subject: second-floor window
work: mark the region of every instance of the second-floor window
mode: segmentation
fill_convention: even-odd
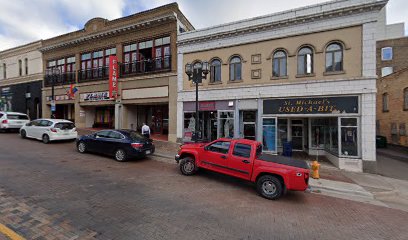
[[[287,76],[287,57],[286,52],[285,52],[282,50],[277,50],[273,55],[273,77],[280,77]]]
[[[3,78],[6,79],[7,78],[7,74],[6,63],[3,63]]]
[[[210,82],[214,83],[217,82],[221,82],[221,61],[219,59],[215,59],[210,62]]]
[[[297,70],[298,75],[305,75],[312,74],[313,72],[313,52],[311,48],[309,47],[304,47],[300,49],[298,53],[298,72]]]
[[[393,58],[393,51],[392,47],[385,47],[381,49],[381,60],[384,61],[392,60]]]
[[[326,72],[336,72],[343,71],[343,51],[342,46],[338,43],[333,43],[326,47]]]
[[[242,78],[242,69],[241,58],[237,56],[235,56],[231,58],[229,66],[230,70],[230,81],[241,80]]]
[[[22,76],[22,60],[18,60],[19,70],[19,76]]]
[[[28,75],[28,60],[29,59],[25,58],[25,75]]]
[[[109,73],[109,56],[116,55],[116,48],[107,48],[109,49],[104,49],[86,53],[81,54],[81,72],[80,79],[91,79],[107,77]]]
[[[388,99],[389,101],[388,97],[388,93],[384,93],[382,96],[383,110],[383,112],[387,112],[389,111],[388,104]]]
[[[406,88],[405,88],[403,92],[404,100],[404,110],[408,110],[408,87]]]

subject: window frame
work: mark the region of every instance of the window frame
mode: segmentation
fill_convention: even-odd
[[[382,112],[389,112],[389,94],[387,93],[383,93],[382,96]]]
[[[230,152],[231,146],[231,141],[219,140],[221,141],[217,141],[210,144],[206,146],[207,151],[209,151],[213,153],[222,154],[228,154]],[[224,153],[219,151],[215,151],[211,150],[211,146],[215,144],[219,144],[217,143],[228,143],[228,148],[227,152]],[[220,149],[222,148],[218,148],[216,149]]]
[[[381,60],[384,61],[389,61],[393,60],[393,48],[391,47],[385,47],[381,48]],[[390,50],[391,52],[390,57],[391,58],[387,59],[383,56],[385,55],[384,52],[386,50]]]
[[[219,58],[215,58],[210,61],[210,83],[215,83],[222,82],[222,72],[221,65],[222,67],[222,62]],[[219,62],[219,65],[214,65],[213,63],[215,62]],[[218,73],[217,76],[219,76],[219,80],[216,76],[216,73]]]
[[[288,55],[286,51],[282,49],[278,49],[274,51],[272,57],[272,76],[277,78],[284,77],[288,76],[287,65],[288,61],[287,60]],[[282,74],[281,71],[282,60],[284,60],[285,64],[285,74]],[[281,57],[276,57],[275,55],[280,52],[281,52],[285,55]],[[274,70],[275,68],[275,64],[278,64],[278,66],[277,68],[279,72],[276,75]],[[277,63],[276,62],[275,60],[277,60]]]
[[[237,81],[241,81],[242,79],[242,58],[238,55],[234,55],[230,58],[229,63],[229,81],[233,81],[231,82]],[[237,76],[237,72],[239,68],[240,72],[240,77],[238,80]],[[235,62],[233,63],[231,62],[235,59],[239,59],[239,62]],[[232,77],[232,73],[231,68],[233,68],[233,72],[234,74]]]
[[[327,73],[340,72],[344,71],[344,49],[342,44],[338,42],[330,42],[325,49],[325,72]],[[341,70],[336,70],[336,60],[335,62],[336,57],[336,53],[340,53],[341,54],[340,69]],[[331,69],[330,68],[328,72],[328,65],[327,58],[329,54],[332,62]],[[336,45],[340,47],[340,49],[332,50],[328,50],[329,47],[333,45]]]
[[[314,73],[314,51],[312,47],[308,46],[303,46],[298,50],[297,55],[297,75],[302,76],[313,75]],[[304,53],[300,54],[300,52],[304,49],[308,49],[311,51],[310,56],[310,62],[311,70],[309,74],[307,71],[308,62],[307,59],[308,53]],[[304,58],[302,64],[302,66],[299,65],[299,58],[302,57]],[[302,67],[302,73],[300,73],[300,67]]]

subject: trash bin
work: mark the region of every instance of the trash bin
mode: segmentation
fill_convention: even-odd
[[[285,156],[291,157],[292,155],[292,151],[293,153],[292,149],[293,145],[292,147],[292,142],[290,141],[286,142],[283,142],[283,151],[282,155]]]
[[[385,136],[381,136],[377,135],[376,138],[376,147],[379,148],[386,148],[387,146],[387,140]]]

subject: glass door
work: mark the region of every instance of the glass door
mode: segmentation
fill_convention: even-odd
[[[240,133],[240,137],[251,140],[256,140],[256,118],[257,112],[255,111],[241,111],[240,116],[241,119],[240,120],[241,124],[240,125],[241,130]]]
[[[293,150],[303,151],[303,128],[303,120],[294,120],[296,119],[292,120],[291,130],[292,136],[292,146]]]
[[[263,137],[262,135],[263,141],[263,147],[264,151],[273,152],[277,152],[277,118],[275,117],[266,117],[264,118],[263,119]]]

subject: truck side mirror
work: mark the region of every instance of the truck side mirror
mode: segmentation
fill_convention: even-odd
[[[208,146],[205,146],[204,149],[206,151],[208,151]]]

